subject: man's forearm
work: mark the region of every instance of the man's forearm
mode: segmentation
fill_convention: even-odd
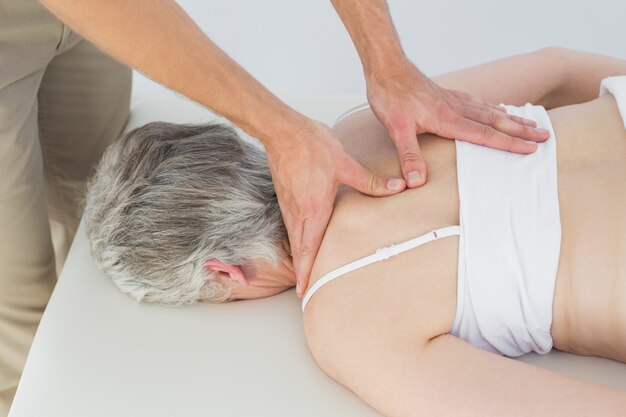
[[[118,60],[138,70],[166,86],[221,114],[268,145],[290,137],[299,124],[305,123],[306,118],[285,105],[215,45],[173,0],[42,0],[43,4],[73,29]]]
[[[387,5],[386,0],[331,0],[333,5],[349,33],[361,60],[366,77],[376,75],[381,72],[391,73],[394,66],[406,62],[406,58],[402,50],[399,39],[392,22]]]

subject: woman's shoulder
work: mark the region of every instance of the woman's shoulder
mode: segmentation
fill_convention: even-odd
[[[336,344],[345,337],[350,336],[344,343],[373,336],[387,340],[412,341],[420,337],[427,339],[449,331],[456,311],[456,286],[458,239],[453,237],[438,240],[340,276],[320,288],[307,304],[304,316],[305,329],[309,343]],[[411,191],[393,198],[375,199],[363,196],[352,196],[356,201],[346,201],[334,212],[314,266],[309,287],[329,273],[351,262],[375,253],[377,249],[409,240],[435,228],[452,225],[456,219],[430,213],[421,213],[411,208],[415,194]]]

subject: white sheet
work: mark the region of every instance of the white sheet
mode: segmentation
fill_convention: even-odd
[[[59,281],[35,338],[11,412],[10,417],[184,417],[204,416],[237,417],[380,416],[353,394],[333,381],[318,369],[306,348],[301,323],[300,304],[293,291],[268,299],[219,305],[201,304],[180,308],[138,304],[129,297],[121,293],[105,275],[97,270],[90,258],[87,239],[81,226]],[[544,357],[529,355],[522,360],[589,380],[626,389],[626,365],[602,359],[577,357],[559,352],[553,352]],[[136,127],[149,121],[200,122],[210,117],[206,111],[182,99],[168,99],[160,101],[139,103],[133,110],[129,127]],[[363,102],[363,97],[288,98],[286,101],[311,116],[331,124],[343,110]]]

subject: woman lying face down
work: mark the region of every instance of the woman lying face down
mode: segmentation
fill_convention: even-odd
[[[510,113],[534,119],[552,135],[533,155],[515,155],[423,134],[417,138],[430,172],[427,185],[386,198],[371,198],[346,188],[340,189],[329,224],[313,268],[303,316],[305,335],[313,357],[325,372],[386,416],[532,416],[622,416],[626,405],[626,393],[580,381],[507,358],[531,352],[545,353],[553,348],[577,354],[606,357],[626,363],[626,163],[626,128],[615,99],[626,110],[626,76],[602,84],[614,93],[597,97],[602,79],[626,74],[626,61],[557,49],[548,49],[433,78],[447,88],[464,90],[489,102],[511,102]],[[106,152],[88,192],[85,219],[95,261],[123,290],[139,300],[172,304],[266,297],[295,285],[287,239],[263,150],[240,139],[231,129],[222,125],[193,126],[152,123],[130,133]],[[389,178],[401,175],[396,148],[375,116],[367,109],[350,113],[332,128],[348,152],[369,171]],[[488,122],[495,126],[510,122],[506,113]],[[336,273],[356,261],[360,264],[346,273]]]
[[[99,267],[111,277],[120,289],[140,301],[170,304],[184,304],[199,301],[217,302],[272,296],[295,285],[295,275],[289,253],[288,240],[264,152],[260,147],[242,140],[234,129],[224,124],[184,125],[156,122],[133,130],[107,150],[90,185],[85,216],[94,258]]]

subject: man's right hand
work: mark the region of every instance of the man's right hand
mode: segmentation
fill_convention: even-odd
[[[365,194],[373,196],[387,196],[400,192],[406,188],[405,180],[397,178],[381,177],[371,174],[347,153],[331,129],[324,124],[306,119],[301,124],[300,130],[287,140],[281,142],[279,147],[266,146],[266,150],[276,192],[289,237],[297,280],[297,293],[301,298],[307,289],[311,270],[331,215],[339,184],[345,184]]]

